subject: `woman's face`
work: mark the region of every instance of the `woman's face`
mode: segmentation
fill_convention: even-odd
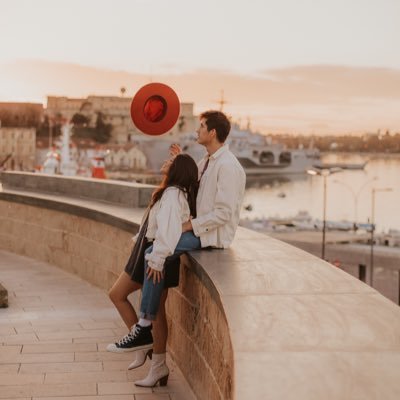
[[[173,161],[173,158],[171,158],[166,160],[165,160],[162,166],[161,165],[160,171],[163,175],[167,175],[168,172],[171,165]]]

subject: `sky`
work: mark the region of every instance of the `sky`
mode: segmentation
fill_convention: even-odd
[[[252,126],[264,132],[333,133],[372,131],[383,129],[400,130],[400,1],[396,0],[229,0],[152,0],[67,0],[0,0],[0,101],[45,101],[47,95],[84,96],[91,95],[119,95],[120,86],[127,86],[127,95],[133,96],[141,84],[156,80],[173,85],[182,101],[194,102],[196,113],[205,108],[216,108],[223,89],[227,103],[224,110],[238,120],[250,120]]]

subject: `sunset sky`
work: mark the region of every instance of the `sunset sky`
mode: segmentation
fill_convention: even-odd
[[[112,0],[68,0],[0,0],[0,101],[27,101],[44,102],[48,94],[74,97],[90,95],[118,95],[121,85],[127,88],[127,96],[133,96],[141,85],[150,81],[162,81],[174,87],[182,101],[194,102],[196,113],[205,108],[215,108],[222,89],[228,102],[224,109],[243,124],[249,117],[253,127],[265,132],[340,133],[385,130],[400,131],[400,0],[249,0],[245,1],[227,0]]]

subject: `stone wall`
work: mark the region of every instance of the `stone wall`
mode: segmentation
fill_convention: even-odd
[[[21,195],[0,193],[0,248],[9,251],[55,265],[82,278],[107,291],[113,284],[123,269],[129,256],[132,244],[131,237],[139,229],[136,223],[111,218],[101,223],[97,212],[90,210],[83,210],[73,205],[64,205],[62,212],[56,204],[51,210],[51,201]],[[201,272],[201,268],[186,256],[182,257],[180,287],[169,291],[167,310],[169,330],[168,348],[193,389],[200,399],[232,399],[233,363],[232,349],[227,322],[221,304],[211,295],[209,289],[202,283],[207,281],[209,286],[213,284]],[[131,298],[137,309],[139,298],[137,294]]]
[[[145,184],[123,182],[79,177],[68,177],[57,175],[49,175],[45,174],[7,171],[8,172],[0,172],[0,180],[5,190],[31,190],[35,192],[56,194],[79,198],[91,199],[97,202],[102,201],[127,207],[145,207],[148,205],[154,186]]]
[[[233,399],[233,355],[229,329],[225,314],[220,302],[211,294],[207,283],[208,279],[201,272],[201,267],[187,257],[183,255],[181,265],[180,286],[170,292],[167,302],[167,308],[169,331],[169,350],[176,362],[185,373],[185,377],[200,399]]]
[[[40,207],[0,200],[0,248],[55,265],[75,274],[104,289],[108,289],[118,276],[128,257],[131,245],[131,238],[138,226],[132,226],[132,233],[122,230],[110,225],[75,215]]]

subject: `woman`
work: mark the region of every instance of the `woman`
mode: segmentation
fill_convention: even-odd
[[[165,363],[167,333],[168,335],[165,313],[165,305],[168,287],[177,286],[179,278],[179,255],[186,251],[200,248],[200,240],[190,232],[182,233],[182,223],[188,220],[190,216],[196,217],[196,198],[198,186],[198,174],[197,165],[191,157],[185,154],[179,154],[174,158],[166,161],[162,167],[161,171],[165,176],[161,184],[153,193],[151,201],[140,228],[133,251],[124,272],[119,277],[109,293],[110,297],[128,328],[130,332],[119,341],[106,347],[108,351],[121,352],[138,350],[136,360],[128,367],[132,369],[142,366],[148,355],[151,359],[151,347],[153,347],[152,365],[148,376],[143,380],[135,383],[141,386],[155,386],[159,381],[162,386],[167,383],[169,371]],[[143,286],[141,309],[141,318],[138,323],[137,314],[128,299],[128,295]],[[154,347],[151,333],[152,323],[154,327]]]

